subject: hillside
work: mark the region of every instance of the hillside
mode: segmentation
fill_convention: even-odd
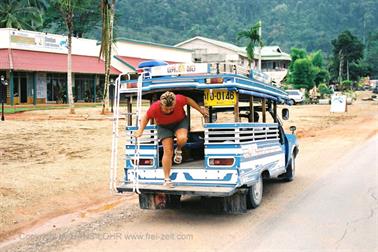
[[[286,0],[282,1],[242,0],[227,1],[223,0],[194,0],[190,1],[182,0],[147,0],[141,1],[124,0],[118,1],[117,8],[116,33],[117,37],[125,37],[168,44],[174,44],[194,36],[199,35],[234,43],[241,45],[242,41],[237,41],[237,32],[246,29],[261,19],[263,26],[263,39],[266,45],[277,44],[287,51],[292,47],[303,47],[310,51],[321,49],[326,52],[330,52],[331,48],[330,42],[342,31],[349,30],[363,41],[365,41],[369,32],[377,31],[378,23],[378,2],[374,0],[314,0],[302,1]]]

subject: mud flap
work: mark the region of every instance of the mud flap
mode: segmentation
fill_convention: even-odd
[[[247,189],[240,189],[232,195],[231,196],[223,197],[218,197],[204,198],[204,202],[207,208],[208,208],[213,212],[219,212],[235,214],[243,213],[247,212]]]

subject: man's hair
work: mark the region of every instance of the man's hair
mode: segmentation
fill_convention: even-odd
[[[161,104],[167,107],[171,107],[175,101],[175,94],[172,92],[168,91],[164,93],[160,96],[160,100]]]

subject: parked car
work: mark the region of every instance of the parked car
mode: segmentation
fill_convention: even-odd
[[[289,99],[294,103],[292,104],[295,104],[300,103],[304,101],[304,97],[303,93],[299,90],[293,89],[295,90],[286,90],[286,91],[288,94]]]

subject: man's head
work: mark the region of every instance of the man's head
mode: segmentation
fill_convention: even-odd
[[[163,93],[160,98],[161,109],[165,114],[169,114],[173,112],[176,102],[176,98],[174,93],[169,91],[168,91],[164,93]]]

